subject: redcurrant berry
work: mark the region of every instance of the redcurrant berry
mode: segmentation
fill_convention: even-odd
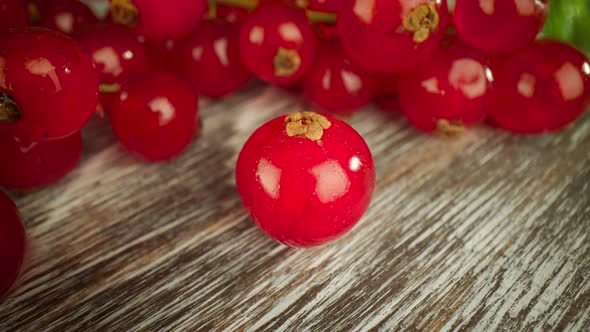
[[[294,83],[301,78],[313,62],[317,46],[317,37],[304,12],[281,2],[270,2],[263,4],[255,10],[250,15],[242,26],[239,43],[242,60],[253,73],[260,78],[275,84],[282,85]]]
[[[0,45],[11,45],[0,49],[0,131],[9,131],[16,136],[35,142],[66,137],[80,130],[95,111],[98,96],[98,78],[93,66],[91,57],[83,51],[79,44],[63,34],[45,29],[31,28],[4,34],[0,37]]]
[[[185,81],[166,73],[149,73],[130,80],[122,85],[119,101],[110,112],[111,123],[115,134],[124,147],[147,161],[154,162],[171,159],[185,150],[195,135],[197,124],[198,101],[193,91]]]
[[[250,78],[250,74],[241,61],[238,48],[238,30],[228,23],[218,23],[208,20],[201,22],[196,31],[190,34],[180,42],[176,55],[182,74],[186,75],[195,90],[200,94],[211,97],[222,97],[238,90],[245,85]]]
[[[193,30],[197,25],[206,12],[207,6],[207,0],[169,0],[165,1],[157,0],[111,0],[111,10],[110,14],[114,22],[134,27],[137,33],[144,36],[149,39],[162,40],[170,38],[174,39]]]
[[[105,25],[103,26],[95,26],[85,30],[75,35],[75,37],[83,48],[91,55],[95,66],[99,74],[99,79],[101,84],[112,84],[119,83],[131,77],[149,70],[149,62],[144,48],[138,37],[133,31],[126,27],[118,25]]]
[[[491,117],[496,124],[505,129],[518,133],[532,134],[558,130],[568,125],[577,119],[587,107],[590,95],[590,62],[581,52],[570,46],[560,42],[552,41],[540,41],[508,57],[493,62],[494,80],[494,106],[491,112]]]
[[[478,50],[467,47],[459,43],[454,43],[449,45],[441,45],[435,52],[431,59],[414,70],[401,75],[399,88],[401,108],[411,124],[422,130],[430,132],[435,130],[444,135],[452,136],[462,133],[466,127],[483,121],[490,109],[492,92],[491,85],[493,78],[490,70],[487,66],[485,55]]]
[[[28,15],[26,11],[25,5],[22,0],[2,0],[0,3],[0,30],[8,29],[13,28],[25,28],[28,24]]]
[[[304,92],[308,99],[324,110],[334,113],[348,113],[364,106],[370,102],[373,96],[373,83],[371,75],[351,62],[338,39],[332,39],[323,42],[318,51],[316,60],[305,76],[303,82]]]
[[[59,31],[66,34],[71,35],[86,26],[98,23],[98,20],[90,8],[81,2],[76,0],[59,0],[52,3],[42,14],[39,25],[50,29]]]
[[[331,117],[309,112],[296,112],[270,121],[255,131],[245,144],[238,158],[236,170],[237,187],[244,205],[257,225],[272,238],[287,245],[301,247],[320,245],[341,236],[356,224],[369,206],[375,186],[375,170],[370,150],[360,135],[346,123]]]
[[[11,199],[0,190],[0,298],[9,291],[16,281],[22,269],[26,248],[26,239],[25,230],[18,211]]]
[[[346,2],[339,14],[338,21],[338,26],[343,44],[352,59],[365,69],[378,72],[394,72],[406,70],[426,61],[443,37],[449,19],[449,15],[446,1],[434,0],[352,0]]]
[[[528,45],[534,40],[544,23],[548,10],[547,0],[456,0],[456,4],[453,17],[457,33],[464,42],[488,52],[511,52]]]
[[[82,138],[79,132],[69,137],[57,140],[35,143],[37,142],[26,142],[16,137],[10,136],[0,135],[0,177],[0,186],[21,190],[36,189],[50,185],[62,179],[75,169],[78,164],[81,157],[83,147]]]

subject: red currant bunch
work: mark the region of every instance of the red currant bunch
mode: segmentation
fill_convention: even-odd
[[[486,120],[498,127],[518,134],[538,134],[566,129],[587,109],[590,101],[590,62],[586,54],[560,41],[536,40],[549,11],[548,0],[456,0],[452,13],[446,0],[112,0],[102,14],[78,0],[5,0],[0,3],[0,186],[17,190],[35,190],[54,184],[73,172],[83,155],[83,128],[98,109],[109,122],[116,138],[127,151],[148,162],[169,161],[186,151],[200,131],[199,96],[209,97],[205,103],[219,102],[247,86],[259,86],[261,81],[302,93],[312,111],[294,112],[271,120],[252,133],[239,154],[236,167],[237,190],[251,218],[267,235],[288,246],[305,247],[320,245],[340,237],[357,224],[369,206],[375,187],[376,170],[368,145],[352,127],[330,114],[351,114],[373,101],[383,110],[402,114],[410,125],[424,132],[456,136]],[[0,295],[12,287],[20,271],[25,250],[24,228],[13,202],[0,191]],[[247,84],[257,78],[259,84]]]

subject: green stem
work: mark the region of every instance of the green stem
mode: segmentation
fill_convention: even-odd
[[[258,1],[256,0],[211,0],[213,1],[219,3],[217,4],[222,4],[231,6],[235,7],[244,8],[250,10],[252,10],[258,6]]]
[[[115,93],[120,91],[121,87],[121,85],[116,83],[112,84],[100,84],[99,87],[99,92],[104,93]]]
[[[306,10],[306,13],[311,22],[318,23],[323,23],[334,24],[336,23],[337,15],[334,13],[322,12],[318,11]]]
[[[322,23],[335,24],[337,16],[335,13],[321,12],[319,11],[305,10],[307,16],[311,22],[316,23]],[[258,6],[258,0],[210,0],[210,7],[212,2],[218,4],[222,4],[242,8],[244,8],[248,10],[252,10]]]

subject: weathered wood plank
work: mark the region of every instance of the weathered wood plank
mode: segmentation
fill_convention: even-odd
[[[368,214],[350,234],[328,246],[306,250],[286,248],[268,239],[249,221],[242,208],[233,183],[233,168],[239,149],[254,128],[278,114],[307,107],[300,101],[274,88],[255,87],[222,103],[208,103],[203,109],[204,133],[185,155],[172,162],[158,165],[141,164],[117,147],[107,125],[95,120],[85,132],[87,154],[78,170],[59,185],[40,192],[16,196],[32,241],[32,256],[21,285],[9,298],[0,301],[0,331],[82,331],[265,330],[291,331],[382,330],[590,330],[590,120],[588,115],[566,134],[537,137],[521,137],[482,127],[457,140],[442,140],[416,132],[399,116],[385,116],[370,108],[350,121],[364,135],[374,154],[378,173],[377,192]]]

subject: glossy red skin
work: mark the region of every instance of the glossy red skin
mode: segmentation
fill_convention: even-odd
[[[484,120],[490,110],[492,99],[492,83],[489,78],[490,73],[485,56],[481,51],[459,44],[451,44],[438,47],[431,60],[412,71],[404,73],[400,77],[399,91],[401,108],[411,124],[420,129],[429,132],[437,130],[437,120],[459,121],[467,127],[476,124]]]
[[[244,63],[253,74],[266,81],[279,85],[286,85],[296,83],[305,73],[313,63],[318,42],[316,35],[304,12],[281,2],[267,2],[254,10],[242,26],[239,43],[241,57]],[[301,65],[294,73],[288,76],[279,76],[275,75],[274,59],[281,47],[287,49],[297,51],[301,59]],[[279,32],[281,26],[290,26],[300,38],[285,39],[284,35]],[[251,35],[261,36],[261,42],[252,42]],[[256,30],[262,32],[257,34]]]
[[[135,34],[132,30],[124,26],[118,25],[107,25],[103,26],[95,26],[85,30],[75,35],[75,38],[80,44],[92,57],[95,66],[99,74],[99,79],[101,84],[109,84],[120,83],[136,75],[141,74],[149,69],[149,61],[143,45],[140,41],[140,37]]]
[[[0,30],[8,29],[13,28],[23,28],[28,26],[28,14],[24,2],[21,0],[2,0],[0,3]]]
[[[247,9],[229,5],[219,4],[219,2],[216,6],[216,19],[225,22],[235,25],[239,27],[244,23],[250,13]]]
[[[407,15],[401,8],[407,8],[408,13],[422,4],[434,3],[438,0],[352,0],[346,2],[339,14],[338,21],[338,27],[343,44],[349,55],[356,63],[368,70],[378,72],[397,72],[410,69],[424,62],[429,58],[444,35],[444,32],[449,20],[449,15],[446,1],[438,1],[437,7],[440,19],[438,26],[424,42],[416,43],[413,39],[413,33],[403,30],[403,20]],[[362,20],[355,12],[355,8],[369,8],[368,13]],[[370,11],[372,5],[374,10]],[[402,7],[403,3],[407,7]]]
[[[532,43],[544,24],[548,11],[547,0],[535,1],[530,1],[530,5],[535,9],[528,15],[521,15],[517,9],[515,0],[494,0],[493,13],[487,15],[480,5],[480,1],[474,0],[456,0],[455,8],[453,17],[455,26],[458,34],[463,41],[468,44],[491,53],[505,53],[515,51]]]
[[[502,60],[495,61],[493,67],[495,81],[494,86],[494,106],[491,112],[491,116],[494,123],[503,128],[516,133],[529,134],[534,134],[558,130],[574,122],[585,110],[590,100],[590,63],[584,54],[569,45],[555,41],[538,41],[529,47],[511,55]],[[562,86],[557,82],[563,82]],[[560,75],[566,73],[570,75]]]
[[[123,84],[119,100],[110,113],[110,118],[115,135],[126,149],[149,162],[157,162],[171,159],[183,152],[192,141],[197,127],[198,100],[192,89],[185,81],[170,74],[161,72],[155,72],[139,76]]]
[[[82,138],[80,132],[63,139],[36,143],[26,142],[14,137],[2,135],[0,137],[0,172],[0,186],[6,187],[19,190],[36,189],[42,188],[57,182],[66,176],[77,167],[82,154],[83,146]]]
[[[340,237],[356,224],[369,206],[375,186],[375,169],[370,151],[362,137],[349,125],[337,119],[327,116],[333,126],[325,130],[320,142],[301,137],[288,137],[285,128],[285,117],[281,116],[265,124],[255,131],[245,144],[237,160],[236,175],[237,187],[244,205],[257,225],[272,238],[286,245],[297,247],[308,247],[320,245]],[[350,165],[358,166],[354,171]]]
[[[233,26],[227,23],[219,23],[208,20],[203,20],[194,32],[185,37],[177,48],[176,57],[181,67],[181,73],[188,78],[195,90],[201,95],[217,98],[222,97],[237,91],[247,83],[251,76],[249,72],[241,60],[238,47],[238,30]]]
[[[372,76],[368,73],[352,62],[346,54],[339,40],[335,39],[331,39],[322,43],[318,51],[316,60],[305,76],[303,82],[304,92],[307,98],[320,108],[325,111],[333,113],[349,113],[358,109],[368,104],[373,97],[374,87]]]
[[[0,42],[11,47],[0,49],[0,92],[8,94],[20,108],[21,118],[11,125],[0,124],[0,131],[5,131],[29,141],[40,141],[63,138],[80,131],[95,111],[98,97],[98,76],[94,69],[91,57],[73,40],[61,33],[40,28],[30,28],[0,35]]]
[[[193,0],[189,1],[183,0],[169,0],[165,1],[159,0],[132,0],[133,5],[138,9],[139,18],[137,23],[134,28],[137,33],[144,36],[149,39],[157,40],[174,39],[179,37],[193,30],[198,24],[206,12],[208,6],[206,0]]]
[[[99,22],[98,18],[97,18],[89,7],[81,2],[76,0],[60,0],[51,3],[51,5],[47,7],[45,11],[41,12],[41,20],[38,25],[54,30],[59,31],[66,34],[71,35],[77,32],[82,28]]]
[[[0,190],[0,298],[4,296],[11,288],[19,277],[23,264],[26,247],[26,236],[24,227],[18,211],[11,199]]]

